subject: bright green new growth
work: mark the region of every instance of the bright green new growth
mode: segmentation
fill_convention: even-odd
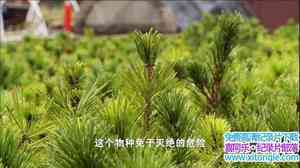
[[[140,58],[144,63],[147,66],[154,66],[159,53],[160,41],[160,34],[155,30],[151,28],[148,32],[144,33],[140,32],[136,32],[135,35],[135,40],[136,48]]]

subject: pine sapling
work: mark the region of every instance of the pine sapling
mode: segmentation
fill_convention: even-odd
[[[76,64],[69,65],[64,68],[64,80],[66,88],[70,94],[70,100],[72,108],[76,108],[78,105],[80,101],[80,97],[82,88],[83,81],[85,76],[84,73],[84,68],[83,64],[79,63],[74,63]]]
[[[231,17],[226,16],[228,15],[224,15],[219,17],[220,23],[220,29],[215,39],[213,48],[211,50],[213,61],[212,73],[213,77],[213,84],[211,90],[212,107],[216,107],[219,103],[220,99],[220,93],[221,83],[227,69],[231,64],[232,60],[231,55],[232,50],[236,47],[238,39],[239,28],[240,20],[239,15]]]
[[[160,37],[159,33],[153,29],[150,29],[150,31],[145,33],[137,32],[136,31],[135,38],[135,42],[138,54],[141,60],[143,61],[144,65],[144,70],[146,74],[149,85],[150,88],[152,83],[155,73],[154,75],[155,69],[155,63],[158,56],[159,51]],[[151,101],[153,94],[151,90],[152,89],[148,89],[148,93],[143,96],[144,102],[145,103],[144,110],[144,134],[149,130],[150,124],[150,118],[152,109],[152,105]]]
[[[188,74],[194,84],[205,98],[207,102],[207,106],[208,112],[212,112],[216,111],[223,100],[224,99],[228,98],[228,96],[222,94],[223,90],[222,89],[226,86],[222,85],[225,74],[232,62],[232,58],[231,55],[232,51],[237,45],[240,23],[240,15],[225,14],[218,17],[218,26],[217,32],[213,40],[213,44],[210,50],[210,60],[206,64],[195,62],[191,63],[187,68]]]

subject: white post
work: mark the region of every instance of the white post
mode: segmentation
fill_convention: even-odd
[[[80,9],[78,2],[75,0],[70,0],[70,1],[75,12],[76,13],[77,13],[81,10]]]
[[[39,0],[29,0],[30,6],[29,10],[26,17],[26,23],[28,23],[30,27],[32,33],[37,36],[42,37],[47,37],[48,35],[48,30],[44,19],[42,15],[41,10],[39,6]]]
[[[5,40],[7,40],[5,36],[4,23],[3,14],[4,10],[3,10],[4,8],[5,0],[0,0],[0,43],[5,42],[7,41]]]

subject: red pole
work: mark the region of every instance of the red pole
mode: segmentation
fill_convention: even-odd
[[[73,11],[71,3],[69,1],[65,1],[64,8],[64,31],[67,32],[71,32],[72,30],[72,21]]]

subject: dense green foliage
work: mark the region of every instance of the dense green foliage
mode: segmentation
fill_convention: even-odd
[[[244,20],[237,15],[225,14],[218,17],[206,16],[201,23],[193,24],[183,33],[176,35],[161,35],[153,30],[145,34],[138,32],[127,36],[109,37],[97,37],[88,29],[82,38],[74,38],[63,33],[52,39],[36,39],[28,36],[22,43],[1,45],[0,53],[0,167],[7,168],[42,168],[46,167],[61,168],[98,168],[102,167],[131,168],[177,168],[262,167],[281,168],[296,167],[296,164],[247,164],[237,163],[231,164],[223,162],[223,134],[227,131],[298,131],[297,103],[298,98],[299,50],[299,25],[291,23],[269,34],[254,20]],[[104,137],[113,139],[118,138],[205,138],[205,148],[185,148],[172,149],[164,148],[95,148],[95,139]]]

